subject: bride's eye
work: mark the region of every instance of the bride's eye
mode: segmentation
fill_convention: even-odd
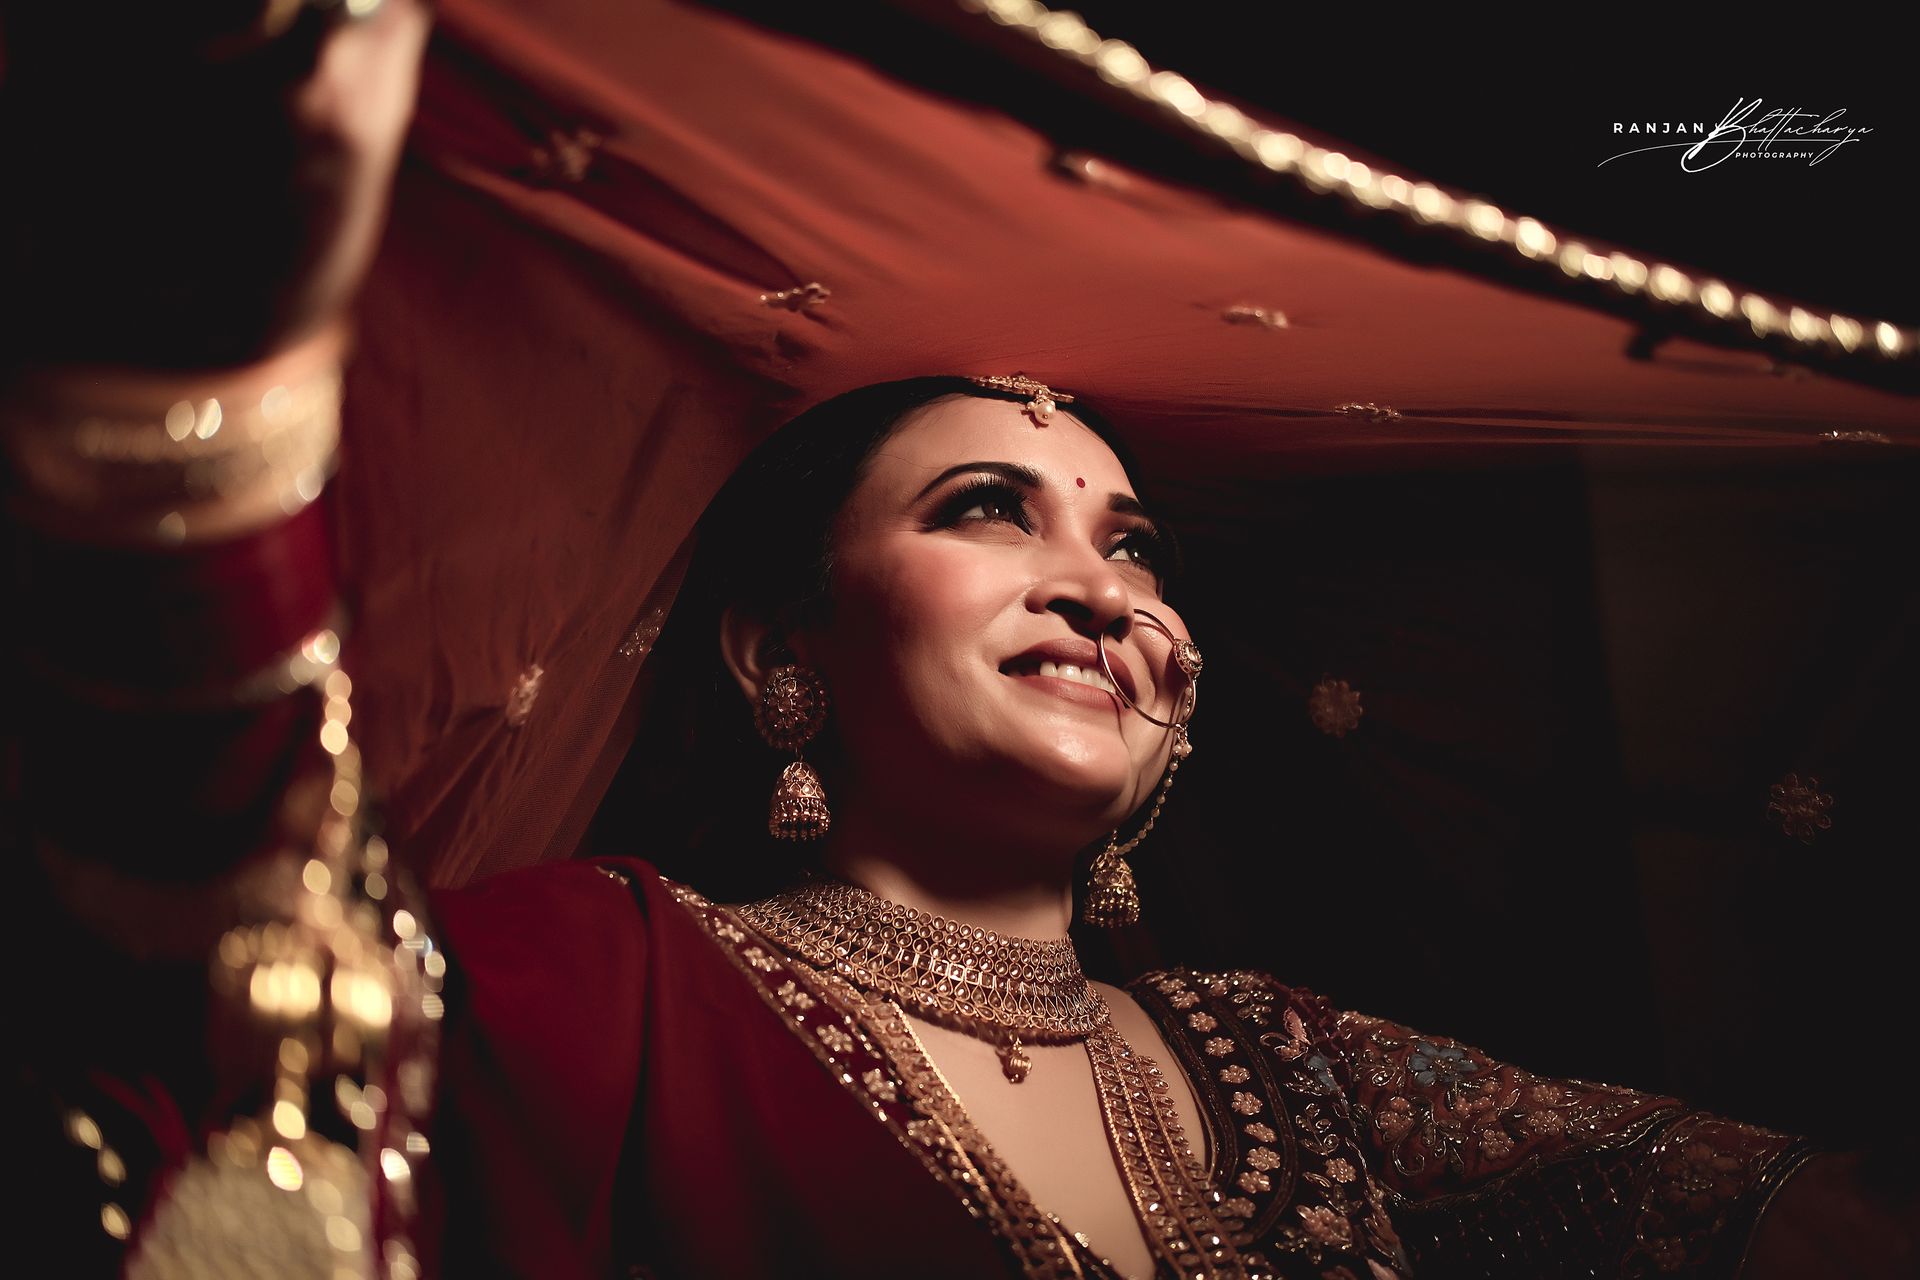
[[[984,478],[965,485],[951,492],[941,506],[934,522],[938,528],[976,522],[1009,522],[1024,530],[1031,530],[1030,517],[1024,495],[1005,483]]]
[[[1166,537],[1157,529],[1146,524],[1131,529],[1114,542],[1108,553],[1108,559],[1124,559],[1159,576],[1167,571],[1170,558]]]

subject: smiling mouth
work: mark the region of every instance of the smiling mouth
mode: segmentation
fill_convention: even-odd
[[[1097,668],[1039,659],[1020,659],[1002,668],[1003,674],[1016,677],[1036,675],[1057,678],[1084,685],[1118,696],[1117,690],[1103,672]]]

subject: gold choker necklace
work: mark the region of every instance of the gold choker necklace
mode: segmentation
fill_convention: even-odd
[[[1004,1074],[1015,1084],[1024,1079],[1032,1064],[1021,1042],[1056,1043],[1085,1039],[1100,1023],[1105,1006],[1083,974],[1071,942],[1016,938],[905,907],[849,884],[815,881],[741,908],[739,913],[770,940],[818,968],[833,970],[862,990],[885,995],[925,1019],[997,1044]]]

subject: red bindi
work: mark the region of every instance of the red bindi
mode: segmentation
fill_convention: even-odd
[[[1083,477],[1076,477],[1076,485],[1081,488],[1085,488],[1086,483]]]

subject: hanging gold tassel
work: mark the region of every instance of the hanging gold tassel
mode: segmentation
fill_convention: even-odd
[[[775,838],[791,840],[811,840],[826,836],[830,826],[830,815],[822,783],[814,769],[803,760],[796,760],[785,767],[772,795],[769,818],[769,831]]]

